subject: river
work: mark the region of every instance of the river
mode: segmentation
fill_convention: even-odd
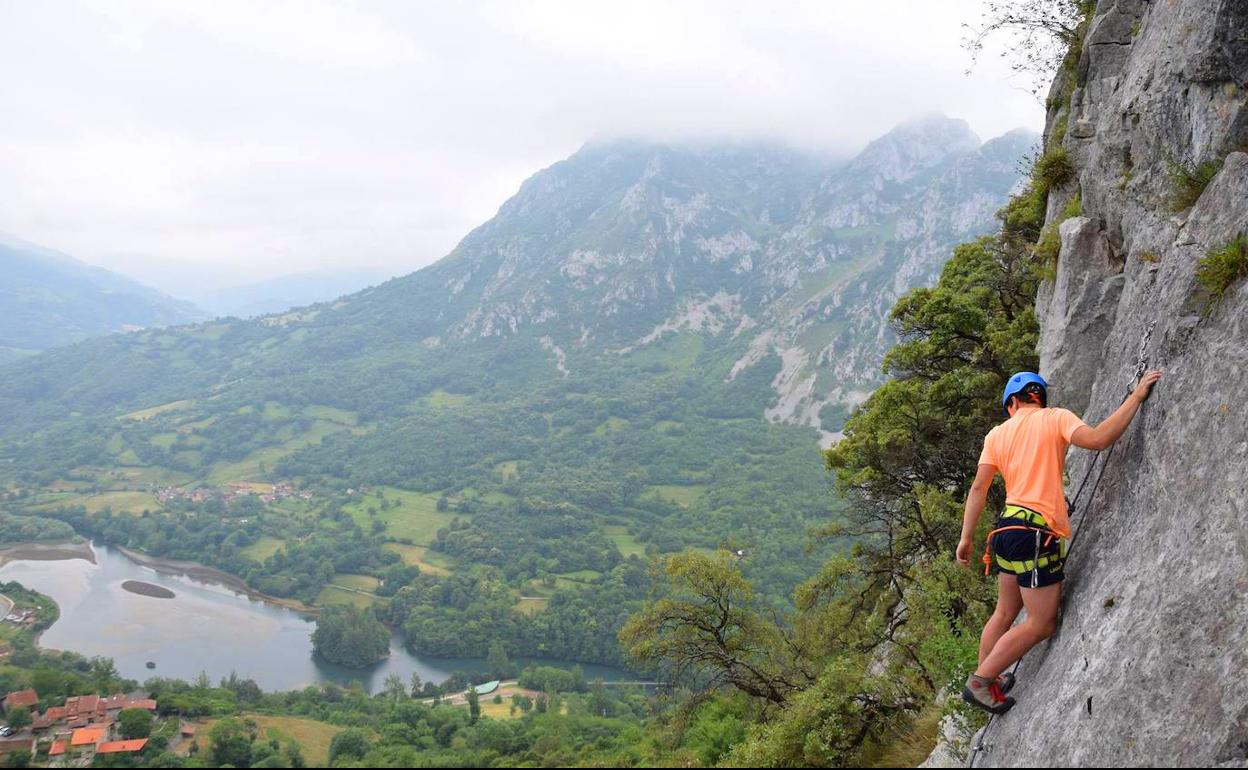
[[[192,680],[205,671],[214,683],[232,672],[257,682],[264,690],[287,690],[327,681],[345,685],[357,680],[369,693],[379,690],[387,676],[398,673],[406,684],[414,671],[425,681],[441,682],[455,671],[477,672],[486,670],[484,660],[423,657],[408,650],[397,635],[392,635],[390,658],[366,669],[349,669],[313,658],[311,638],[315,622],[294,610],[252,598],[221,584],[163,573],[135,563],[117,550],[104,546],[92,546],[93,560],[82,555],[51,554],[61,558],[25,558],[19,553],[0,568],[0,581],[16,581],[57,601],[61,617],[39,638],[42,647],[113,658],[120,675],[140,681],[155,676]],[[159,598],[130,592],[121,587],[127,581],[141,581],[173,591],[174,598]],[[583,664],[586,677],[615,681],[635,677],[619,669]],[[571,662],[519,659],[519,664],[534,662],[568,668]],[[148,660],[157,664],[153,671],[146,667]]]

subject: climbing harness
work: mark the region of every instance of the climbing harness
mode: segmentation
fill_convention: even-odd
[[[1156,323],[1155,319],[1146,325],[1139,344],[1134,372],[1119,406],[1127,400],[1147,370],[1149,363],[1147,351]],[[1080,526],[1074,530],[1066,551],[1067,555],[1073,552],[1078,537],[1082,529],[1082,519],[1087,510],[1077,508],[1078,502],[1102,454],[1099,450],[1094,455],[1076,492],[1073,502],[1068,500],[1068,509],[1072,512],[1080,510]],[[997,714],[990,714],[987,722],[978,735],[978,739],[972,747],[967,766],[974,769],[978,754],[986,750],[985,740],[996,718]],[[1098,487],[1115,449],[1116,445],[1111,445],[1104,455],[1105,459],[1093,484],[1091,493],[1085,504],[1085,508],[1095,496]],[[1015,677],[1022,662],[1021,657],[1008,672],[1009,676]],[[1033,586],[1037,574],[1033,572]],[[989,543],[992,536],[995,532],[989,534]]]
[[[994,561],[999,568],[1015,574],[1032,573],[1032,589],[1039,585],[1039,570],[1066,557],[1068,552],[1067,541],[1048,527],[1047,523],[1039,513],[1023,507],[1007,504],[1001,518],[1024,520],[1027,524],[1007,525],[993,529],[988,535],[984,553],[982,558],[985,575],[989,575]],[[1010,560],[992,552],[992,542],[995,535],[1005,531],[1020,531],[1035,532],[1035,547],[1032,560]],[[1041,554],[1056,540],[1059,544],[1059,550],[1054,553]]]

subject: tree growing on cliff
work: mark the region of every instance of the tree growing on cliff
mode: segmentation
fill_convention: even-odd
[[[328,607],[319,614],[312,640],[315,654],[330,662],[350,667],[361,668],[371,665],[389,656],[389,633],[384,625],[369,611],[345,605]]]
[[[983,52],[989,39],[1001,35],[1009,38],[1001,53],[1013,71],[1030,79],[1031,92],[1038,94],[1047,87],[1054,73],[1073,50],[1077,58],[1081,34],[1080,26],[1095,9],[1096,0],[990,0],[986,4],[983,23],[976,25],[963,25],[967,32],[963,45],[971,53],[973,65]]]
[[[803,657],[783,627],[765,616],[755,600],[753,588],[726,551],[713,556],[691,551],[669,557],[658,576],[666,594],[629,619],[619,634],[627,653],[643,663],[668,665],[676,677],[685,677],[709,689],[723,684],[776,705],[783,705],[794,691],[810,683],[814,677],[802,664]]]

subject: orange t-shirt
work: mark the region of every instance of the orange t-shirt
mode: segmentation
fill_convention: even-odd
[[[1021,408],[1005,422],[993,428],[986,436],[979,463],[994,466],[1003,477],[1006,487],[1007,503],[1031,509],[1041,514],[1051,530],[1064,538],[1071,535],[1063,482],[1065,458],[1073,433],[1086,424],[1071,411],[1059,408]]]

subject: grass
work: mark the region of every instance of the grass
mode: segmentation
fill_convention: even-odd
[[[629,424],[627,420],[617,417],[608,417],[607,420],[597,426],[593,432],[593,435],[599,437],[604,436],[610,433],[621,431],[627,428]]]
[[[375,577],[367,575],[343,573],[345,574],[335,574],[331,582],[333,585],[350,589],[360,590],[372,592],[380,585],[380,581]]]
[[[122,416],[120,419],[135,421],[145,421],[162,414],[169,412],[187,408],[194,403],[192,400],[180,400],[165,404],[133,412]]]
[[[548,597],[522,597],[518,601],[515,607],[516,612],[526,615],[532,615],[542,611],[545,609],[549,601]]]
[[[658,339],[647,345],[635,349],[628,354],[629,361],[643,367],[651,367],[665,369],[686,369],[693,365],[705,348],[705,341],[700,334],[680,332],[666,332]]]
[[[1199,261],[1196,272],[1196,280],[1209,297],[1205,307],[1206,314],[1212,311],[1225,295],[1234,283],[1248,276],[1248,236],[1240,235],[1233,240],[1209,251],[1206,256]]]
[[[333,407],[315,405],[304,408],[303,415],[318,420],[323,420],[349,426],[356,426],[358,422],[358,415],[350,411]]]
[[[295,435],[279,445],[258,449],[239,461],[215,464],[205,480],[212,485],[221,485],[233,482],[246,481],[259,481],[269,474],[278,461],[302,448],[319,443],[324,437],[346,429],[343,425],[325,420],[316,420],[308,430]]]
[[[376,596],[346,589],[331,584],[324,587],[314,601],[314,606],[323,607],[332,605],[347,604],[363,609],[369,607],[378,600]]]
[[[698,500],[706,491],[706,487],[702,485],[656,485],[647,487],[646,494],[683,507],[688,507]]]
[[[518,461],[506,461],[498,464],[495,469],[498,473],[502,481],[506,482],[518,477]]]
[[[278,402],[274,401],[267,401],[264,405],[262,416],[265,421],[283,421],[288,419],[292,416],[292,412],[289,408]]]
[[[1195,204],[1211,181],[1220,172],[1225,159],[1216,159],[1192,165],[1176,162],[1172,160],[1168,161],[1168,172],[1170,183],[1170,205],[1172,210],[1176,212],[1184,211]]]
[[[467,499],[471,499],[495,505],[503,505],[516,499],[511,495],[503,492],[493,491],[482,493],[473,487],[465,487],[460,493],[462,498]]]
[[[161,449],[167,449],[171,448],[178,438],[178,434],[173,432],[166,432],[154,435],[149,439],[149,443]]]
[[[452,393],[441,389],[436,389],[425,397],[428,405],[437,408],[454,408],[464,405],[469,399],[468,395]]]
[[[268,536],[263,536],[254,543],[242,549],[241,552],[244,556],[258,563],[262,563],[270,557],[285,547],[285,541],[280,539]]]
[[[83,506],[88,513],[95,514],[107,508],[119,513],[141,514],[145,510],[157,511],[163,509],[151,494],[145,492],[118,490],[89,495],[57,493],[55,497],[48,495],[39,495],[39,501],[35,507]]]
[[[158,466],[140,466],[134,467],[119,468],[113,473],[114,479],[125,485],[143,487],[150,485],[163,486],[180,486],[191,482],[193,478],[190,474]]]
[[[517,719],[524,715],[518,708],[512,713],[512,704],[509,698],[504,699],[502,703],[496,704],[492,702],[493,694],[484,698],[480,702],[481,714],[485,717],[497,720],[506,720]]]
[[[314,720],[295,717],[246,714],[239,719],[251,719],[257,724],[259,737],[278,740],[283,747],[292,741],[298,744],[305,759],[308,767],[324,767],[328,765],[330,745],[334,736],[345,728]],[[200,744],[201,753],[208,749],[208,735],[215,720],[210,720],[202,723],[197,729],[196,741]]]
[[[641,543],[627,531],[625,526],[606,526],[603,533],[610,539],[625,558],[631,555],[645,556],[645,545]]]
[[[439,575],[447,575],[451,573],[454,567],[454,560],[450,557],[439,552],[433,551],[422,545],[411,545],[391,542],[384,545],[384,549],[398,554],[405,564],[416,567],[426,574]]]
[[[386,524],[385,532],[388,538],[409,542],[416,545],[428,546],[432,543],[438,530],[449,525],[456,516],[466,518],[465,514],[459,514],[449,511],[437,512],[437,495],[413,492],[385,486],[382,490],[392,507],[382,511],[380,497],[374,493],[366,494],[358,501],[345,506],[344,510],[367,531],[371,525],[370,508],[377,509],[377,518]]]

